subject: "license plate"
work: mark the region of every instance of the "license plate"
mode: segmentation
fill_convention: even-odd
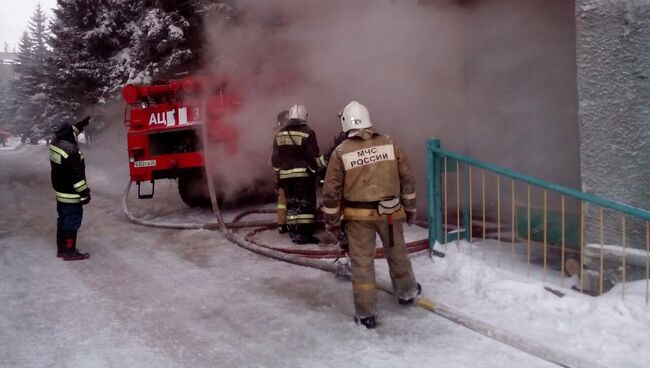
[[[150,167],[155,167],[156,165],[156,160],[144,160],[142,161],[136,161],[134,162],[134,166],[135,168]]]

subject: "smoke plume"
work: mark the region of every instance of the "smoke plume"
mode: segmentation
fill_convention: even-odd
[[[510,0],[463,1],[441,0],[266,0],[241,0],[236,2],[239,16],[227,24],[207,19],[208,48],[206,68],[210,74],[227,76],[231,86],[243,98],[242,110],[231,118],[241,132],[241,158],[217,163],[235,185],[250,180],[250,175],[270,170],[269,157],[277,113],[296,103],[304,104],[309,112],[308,124],[316,131],[322,153],[328,151],[341,127],[336,115],[350,100],[358,100],[369,108],[372,122],[380,132],[394,136],[398,144],[404,147],[417,174],[419,198],[424,199],[426,171],[425,138],[441,138],[445,147],[494,163],[575,187],[579,186],[575,77],[574,19],[572,4],[561,0],[526,2]]]
[[[403,145],[410,145],[414,136],[404,131],[436,120],[430,135],[438,135],[455,124],[453,111],[461,101],[454,94],[460,59],[460,33],[455,19],[458,8],[445,1],[439,6],[423,5],[416,1],[365,0],[357,1],[279,0],[263,1],[246,0],[238,2],[241,16],[232,23],[224,24],[208,22],[209,56],[208,70],[210,74],[227,76],[233,89],[242,96],[243,110],[231,118],[241,132],[241,150],[245,157],[262,157],[261,153],[270,154],[276,114],[295,103],[305,104],[309,112],[308,124],[317,132],[322,153],[328,150],[341,127],[336,115],[350,100],[358,100],[369,108],[372,121],[379,131],[404,137]],[[237,170],[226,169],[246,179],[247,173],[258,172],[259,160],[248,161],[236,160]],[[422,136],[417,136],[418,149],[423,150]]]

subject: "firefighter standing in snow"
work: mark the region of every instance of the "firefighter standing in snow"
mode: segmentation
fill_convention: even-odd
[[[376,234],[381,238],[388,262],[392,284],[400,303],[405,305],[412,304],[414,299],[421,291],[420,285],[416,282],[405,245],[402,223],[405,219],[410,225],[416,217],[416,199],[414,179],[407,159],[401,148],[388,136],[379,134],[373,129],[367,108],[354,100],[346,106],[341,117],[343,131],[348,132],[348,138],[335,149],[329,161],[323,191],[323,208],[328,236],[333,242],[339,236],[341,215],[346,220],[352,269],[353,292],[356,316],[355,320],[368,328],[374,328],[376,324],[376,294],[374,262]]]
[[[316,204],[316,173],[325,168],[325,158],[320,154],[315,132],[306,124],[307,114],[306,108],[301,105],[294,105],[289,111],[289,121],[276,135],[273,144],[272,163],[278,179],[280,187],[286,195],[287,219],[289,234],[293,242],[299,244],[318,243],[318,239],[313,236]]]
[[[84,160],[77,143],[77,137],[89,123],[91,118],[87,117],[81,121],[73,125],[66,123],[53,124],[52,129],[55,136],[49,147],[51,168],[51,179],[53,188],[56,193],[57,207],[57,257],[63,257],[65,261],[76,260],[81,260],[89,258],[89,253],[81,253],[76,249],[77,232],[81,225],[83,214],[82,206],[90,202],[90,191],[86,181]]]

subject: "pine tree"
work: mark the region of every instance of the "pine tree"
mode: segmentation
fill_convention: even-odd
[[[47,19],[39,3],[36,8],[30,20],[28,30],[24,32],[19,43],[18,63],[14,67],[18,77],[12,84],[12,97],[9,103],[9,111],[14,121],[12,128],[14,132],[28,138],[33,143],[49,135],[49,131],[46,127],[45,118],[46,108],[45,110],[47,82],[47,62],[50,56],[50,51],[47,47]]]
[[[13,121],[10,108],[11,98],[10,82],[9,81],[5,82],[0,82],[0,131],[3,130],[11,131],[13,126]]]
[[[58,2],[58,7],[53,10],[54,18],[50,26],[52,35],[50,42],[53,52],[49,67],[50,73],[48,96],[50,103],[48,110],[48,118],[49,122],[64,121],[72,121],[81,114],[84,107],[97,104],[100,100],[105,84],[103,80],[111,70],[107,62],[119,42],[112,37],[113,22],[111,14],[108,10],[112,1],[72,0]]]
[[[50,103],[47,115],[50,122],[61,120],[71,121],[81,116],[85,111],[118,98],[121,87],[127,83],[149,83],[154,80],[172,78],[176,73],[196,70],[199,66],[203,44],[203,20],[205,14],[223,14],[224,18],[232,8],[220,0],[67,0],[58,2],[50,28],[52,33],[50,44],[54,52],[49,66],[50,76],[48,94]],[[95,128],[101,127],[101,122],[96,120]]]
[[[181,72],[192,72],[200,67],[204,42],[204,27],[203,22],[206,15],[217,14],[225,18],[231,16],[233,8],[224,1],[210,0],[151,0],[147,1],[131,0],[125,2],[121,21],[124,25],[124,38],[128,37],[129,41],[112,61],[116,68],[110,82],[116,89],[126,82],[136,82],[147,83],[154,79],[168,79]]]
[[[33,53],[34,45],[32,40],[27,31],[24,31],[18,44],[18,52],[17,63],[13,65],[14,70],[18,78],[12,82],[11,95],[8,104],[8,115],[13,121],[9,123],[8,127],[12,133],[26,137],[29,135],[32,121],[28,101],[34,87],[28,77],[29,71],[33,69]]]

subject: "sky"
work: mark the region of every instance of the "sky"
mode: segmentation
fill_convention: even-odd
[[[38,3],[40,2],[47,15],[51,17],[51,9],[56,6],[56,0],[23,0],[19,1],[13,0],[0,0],[0,50],[4,51],[4,45],[6,41],[9,45],[10,50],[16,47],[23,31],[26,29],[29,19]]]

